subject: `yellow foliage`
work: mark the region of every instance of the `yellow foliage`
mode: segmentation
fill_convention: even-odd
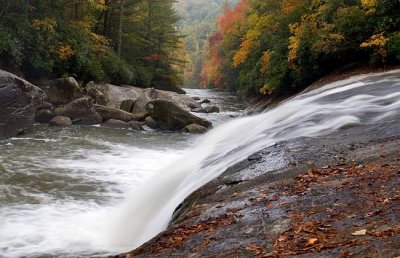
[[[270,50],[263,52],[263,54],[261,60],[261,67],[260,71],[263,75],[267,75],[269,73],[271,57],[271,51]]]
[[[265,84],[259,91],[261,94],[266,95],[270,95],[274,92],[273,91],[269,85],[267,84]]]
[[[110,47],[110,40],[108,39],[104,36],[91,32],[90,34],[92,43],[92,50],[94,53],[101,54],[105,54],[109,51]]]
[[[376,12],[376,8],[378,3],[378,0],[361,0],[362,6],[367,10],[367,14],[372,14]]]
[[[376,54],[382,58],[384,60],[387,56],[387,47],[386,49],[387,44],[389,41],[389,39],[385,37],[383,33],[379,33],[381,34],[376,34],[371,37],[369,41],[365,42],[363,42],[360,46],[363,48],[371,48],[375,49]]]
[[[64,61],[69,59],[70,58],[74,55],[74,52],[71,46],[69,45],[63,45],[58,48],[58,52],[60,59]]]
[[[46,18],[42,20],[36,19],[35,18],[32,22],[32,26],[37,30],[39,30],[50,33],[54,33],[55,32],[55,28],[57,25],[56,21],[52,18]]]
[[[252,51],[260,47],[260,39],[262,32],[268,29],[273,29],[273,27],[269,27],[271,20],[271,16],[265,16],[261,17],[257,15],[252,15],[248,17],[247,23],[251,29],[247,33],[242,42],[239,50],[235,54],[233,58],[233,67],[236,68],[241,64],[245,63],[248,57]]]
[[[289,37],[289,46],[288,61],[288,65],[290,69],[296,70],[297,68],[297,64],[296,64],[298,57],[298,52],[300,44],[300,40],[298,36],[298,32],[299,26],[296,22],[296,24],[292,24],[288,27],[290,27],[290,30],[293,35]]]

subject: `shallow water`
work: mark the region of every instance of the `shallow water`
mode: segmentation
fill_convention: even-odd
[[[119,214],[115,207],[152,176],[169,172],[162,169],[181,157],[185,151],[199,136],[180,133],[148,131],[140,132],[95,127],[79,127],[57,128],[40,125],[35,127],[33,132],[23,136],[0,142],[0,257],[39,257],[101,257],[123,250],[119,247],[111,245],[114,231],[111,225]],[[217,126],[231,119],[230,115],[239,115],[242,105],[239,101],[225,105],[224,98],[231,100],[236,98],[228,94],[209,91],[189,90],[189,94],[209,98],[222,108],[222,113],[207,117]]]

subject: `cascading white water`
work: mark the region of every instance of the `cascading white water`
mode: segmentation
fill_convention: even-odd
[[[303,137],[314,137],[328,134],[344,126],[360,124],[374,124],[400,111],[400,70],[384,74],[354,77],[348,80],[337,82],[289,100],[275,108],[258,115],[236,119],[212,130],[187,148],[189,137],[181,134],[164,134],[120,132],[97,128],[70,128],[59,131],[46,131],[31,138],[18,138],[0,146],[0,257],[40,256],[73,257],[96,257],[130,250],[148,240],[166,228],[176,207],[192,192],[217,177],[229,167],[262,149],[278,142]],[[112,205],[126,196],[130,196],[119,205]],[[134,183],[134,193],[127,193]],[[89,137],[82,137],[82,132]]]
[[[345,126],[359,124],[371,124],[400,111],[400,71],[395,71],[386,74],[354,77],[348,80],[337,82],[289,100],[275,108],[258,115],[250,117],[240,118],[214,129],[197,142],[181,159],[164,169],[153,178],[136,190],[122,206],[119,212],[121,216],[117,219],[114,233],[112,238],[113,244],[122,248],[131,248],[136,247],[153,237],[167,226],[175,208],[192,192],[217,177],[229,167],[261,149],[280,141],[293,139],[301,137],[313,137],[328,134]]]

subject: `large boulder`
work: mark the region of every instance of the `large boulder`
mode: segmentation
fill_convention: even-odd
[[[94,102],[95,103],[99,105],[106,105],[108,104],[108,100],[104,94],[100,91],[97,89],[93,88],[89,88],[87,91],[87,94]]]
[[[74,124],[90,125],[97,124],[101,123],[103,120],[101,116],[95,111],[94,105],[91,99],[86,97],[73,101],[62,107],[60,107],[55,110],[55,114],[58,116],[66,116],[71,118]]]
[[[57,80],[52,83],[47,91],[47,94],[49,102],[55,105],[64,105],[74,100],[84,97],[84,93],[83,91],[80,87],[77,81],[72,77],[67,77],[69,78],[61,78]]]
[[[69,117],[61,116],[57,116],[53,118],[49,121],[49,123],[51,126],[61,126],[65,127],[66,126],[70,126],[72,123],[71,119]]]
[[[146,109],[150,116],[156,121],[157,121],[161,128],[167,130],[181,130],[187,126],[193,124],[197,124],[206,128],[211,127],[212,123],[202,118],[193,115],[187,111],[183,109],[171,101],[159,99],[150,101],[146,106]]]
[[[146,110],[146,106],[149,102],[158,98],[159,96],[159,91],[152,88],[148,88],[150,89],[144,89],[142,93],[135,102],[132,112],[133,115],[135,120],[141,120],[145,119],[148,115],[148,111]]]
[[[174,92],[169,92],[150,88],[144,89],[142,93],[135,102],[132,112],[134,116],[135,120],[142,120],[149,115],[146,109],[146,105],[152,100],[161,99],[170,101],[184,110],[189,111],[194,108],[200,107],[200,104],[190,97],[186,95],[182,95]]]
[[[155,81],[157,82],[153,82],[151,86],[156,89],[164,91],[173,92],[180,94],[186,94],[186,91],[185,91],[181,88],[173,85],[169,83],[165,83],[164,81]]]
[[[129,99],[122,101],[122,102],[120,106],[120,109],[127,112],[131,113],[133,110],[135,104],[135,100],[131,99]]]
[[[112,119],[121,120],[127,122],[133,120],[133,116],[132,114],[119,109],[104,106],[100,105],[95,105],[94,107],[97,113],[102,117],[104,121]]]
[[[29,129],[33,126],[36,109],[45,103],[46,94],[42,90],[23,79],[0,69],[0,140],[15,136]]]
[[[35,121],[41,123],[46,123],[50,121],[55,115],[54,109],[38,109],[35,114]]]
[[[139,97],[143,90],[143,89],[131,86],[117,86],[109,84],[99,84],[89,83],[86,87],[87,92],[92,91],[101,92],[102,96],[103,95],[107,102],[107,104],[101,104],[107,106],[116,108],[120,108],[123,101],[126,100],[135,100]],[[101,103],[96,103],[99,104]]]

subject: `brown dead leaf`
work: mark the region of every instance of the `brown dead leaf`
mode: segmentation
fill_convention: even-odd
[[[365,236],[367,232],[367,230],[365,229],[361,229],[363,230],[356,231],[351,234],[354,236]]]
[[[308,240],[306,246],[313,246],[319,243],[319,240],[316,238],[311,238],[309,239]]]

